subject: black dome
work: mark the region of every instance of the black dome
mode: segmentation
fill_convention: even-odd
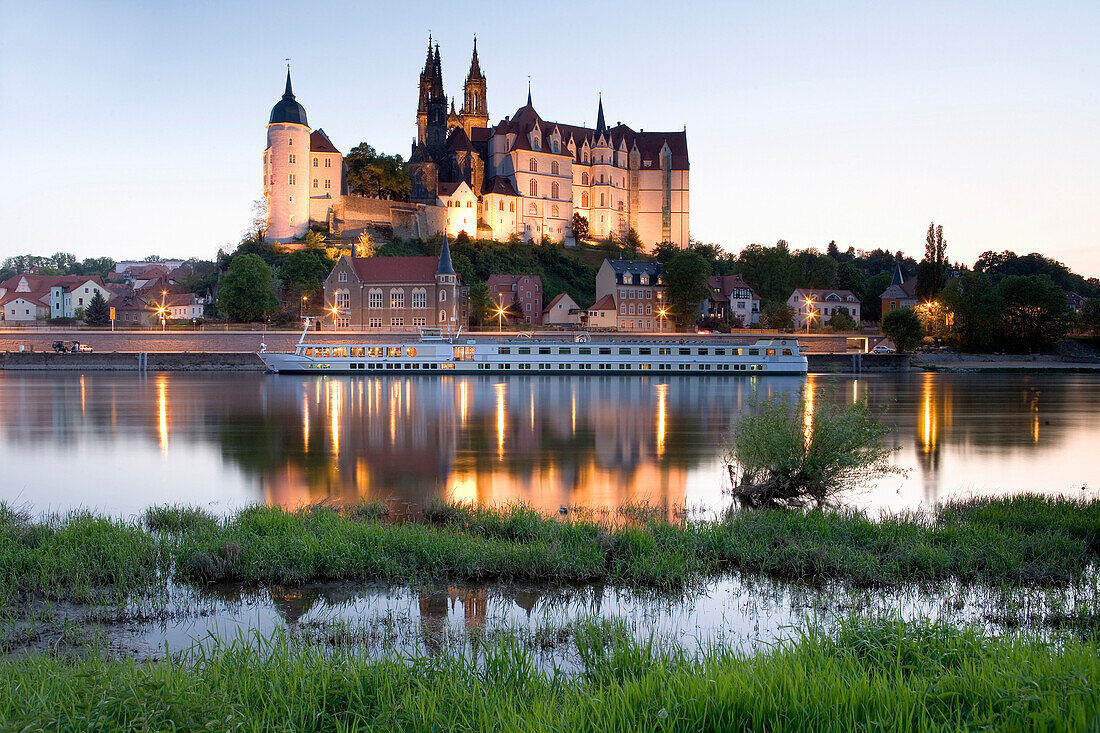
[[[300,124],[308,127],[306,112],[303,106],[297,102],[292,91],[290,73],[288,68],[285,94],[280,101],[272,108],[269,124],[282,123]]]

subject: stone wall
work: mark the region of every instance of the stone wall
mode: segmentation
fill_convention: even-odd
[[[263,372],[266,367],[256,353],[91,353],[61,354],[46,352],[1,352],[0,357],[0,369],[28,371],[251,371]]]
[[[840,354],[811,353],[807,355],[809,373],[872,373],[901,372],[908,371],[910,367],[910,354],[878,354],[862,353]]]

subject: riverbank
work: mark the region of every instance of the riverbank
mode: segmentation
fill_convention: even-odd
[[[294,585],[319,581],[513,581],[566,584],[612,583],[626,587],[679,591],[699,581],[733,571],[806,581],[841,580],[869,587],[891,587],[902,583],[954,581],[1026,586],[1063,585],[1084,579],[1100,553],[1100,499],[1080,500],[1026,495],[999,499],[979,499],[945,504],[928,514],[898,514],[874,520],[859,512],[745,511],[720,520],[672,524],[664,509],[624,506],[613,521],[595,521],[582,516],[548,517],[520,505],[498,511],[454,504],[433,504],[419,517],[392,522],[379,502],[341,509],[318,505],[293,512],[276,507],[252,507],[226,519],[216,519],[197,508],[151,508],[141,522],[99,517],[83,512],[37,521],[0,504],[0,607],[39,598],[84,602],[160,594],[168,582]]]
[[[1046,373],[1087,373],[1100,374],[1100,362],[1080,359],[1070,359],[1054,355],[1005,355],[983,354],[922,354],[912,354],[911,363],[913,368],[928,371],[937,371],[955,373],[985,372],[1018,373],[1031,371]]]
[[[861,729],[943,731],[984,729],[1074,731],[1095,727],[1100,699],[1100,659],[1095,640],[1064,639],[1054,646],[1035,636],[992,637],[972,627],[958,629],[946,624],[851,619],[831,633],[809,630],[796,640],[750,656],[718,646],[697,657],[654,639],[638,641],[622,630],[626,623],[582,625],[577,631],[578,675],[540,670],[534,653],[503,638],[485,639],[472,656],[448,653],[434,657],[367,660],[352,652],[299,647],[283,638],[253,639],[169,661],[137,662],[128,659],[33,657],[0,662],[0,718],[9,729],[156,730],[209,728],[286,731],[404,730],[503,731],[768,730],[848,731]]]

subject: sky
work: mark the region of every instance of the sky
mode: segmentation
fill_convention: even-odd
[[[283,92],[286,57],[292,58],[294,89],[314,128],[322,127],[344,153],[364,140],[383,152],[408,156],[415,129],[417,85],[429,33],[440,43],[446,93],[460,96],[475,33],[493,123],[524,105],[529,77],[535,108],[544,119],[592,126],[601,92],[608,121],[648,130],[687,130],[690,156],[690,235],[736,253],[749,244],[787,240],[791,247],[887,248],[920,258],[929,222],[943,226],[950,259],[972,265],[982,251],[1041,252],[1090,277],[1100,272],[1100,2],[782,2],[596,3],[266,2],[72,2],[0,0],[0,257],[68,251],[83,257],[213,257],[220,247],[233,247],[249,222],[252,201],[262,198],[261,168],[268,114]]]

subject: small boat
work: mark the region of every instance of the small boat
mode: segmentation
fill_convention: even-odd
[[[304,330],[293,352],[269,352],[262,348],[259,353],[270,373],[361,373],[518,374],[653,375],[800,374],[807,373],[807,361],[795,338],[765,338],[742,344],[711,339],[666,337],[625,338],[615,335],[593,339],[589,333],[576,333],[571,339],[527,334],[506,338],[462,338],[461,331],[450,336],[439,329],[421,329],[418,340],[399,342],[356,342],[319,344],[305,342],[311,326],[308,318]]]

